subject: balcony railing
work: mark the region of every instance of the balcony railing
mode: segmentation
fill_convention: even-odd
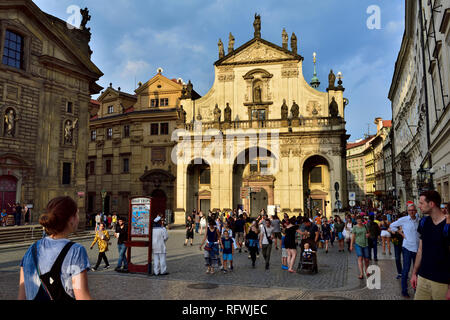
[[[345,121],[343,118],[317,117],[312,118],[301,118],[296,121],[291,119],[285,120],[278,119],[276,120],[249,120],[225,122],[201,122],[202,131],[213,129],[225,130],[228,129],[271,129],[294,128],[319,128],[319,130],[328,129],[339,126],[345,125]],[[195,127],[195,123],[188,123],[180,126],[182,129],[184,125],[185,130],[190,131],[194,131]]]

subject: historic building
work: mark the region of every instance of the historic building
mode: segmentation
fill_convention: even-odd
[[[90,28],[86,28],[86,24],[90,19],[87,9],[81,11],[83,19],[80,28],[76,28],[57,18],[43,12],[30,0],[0,1],[0,206],[9,209],[8,203],[18,202],[33,205],[32,221],[36,222],[49,200],[59,195],[68,195],[77,200],[80,210],[80,227],[85,226],[84,194],[86,190],[85,167],[87,160],[89,110],[91,95],[99,93],[102,88],[95,83],[103,74],[91,61],[90,36]]]
[[[366,193],[366,155],[368,154],[368,150],[370,150],[370,142],[375,138],[375,134],[364,139],[361,139],[354,142],[349,142],[347,145],[347,184],[349,192],[354,192],[356,197],[356,205],[365,205],[367,200]],[[373,153],[369,153],[369,155],[373,155]]]
[[[172,132],[176,129],[180,105],[180,99],[183,89],[192,85],[184,85],[181,79],[169,79],[162,75],[162,70],[158,69],[158,74],[144,84],[140,83],[134,94],[129,94],[113,88],[112,84],[99,96],[97,111],[90,121],[90,134],[89,151],[86,172],[88,185],[87,190],[86,205],[88,213],[92,214],[104,210],[108,214],[115,210],[124,215],[129,211],[129,198],[135,196],[152,196],[152,207],[153,213],[165,213],[165,210],[174,210],[176,165],[171,161],[171,155],[174,144],[171,140]],[[198,99],[198,95],[193,91],[193,97]]]
[[[405,203],[409,200],[417,200],[421,189],[435,188],[441,193],[444,201],[448,201],[450,197],[449,183],[450,169],[450,128],[449,123],[450,117],[449,106],[450,78],[450,0],[436,0],[430,1],[420,0],[418,1],[405,1],[406,9],[405,31],[397,61],[389,94],[389,98],[392,103],[393,121],[393,150],[394,166],[393,171],[401,209],[405,209]]]
[[[348,102],[344,97],[344,90],[341,73],[336,76],[331,70],[326,93],[318,90],[319,82],[316,75],[308,85],[303,76],[303,58],[300,54],[296,35],[292,33],[289,50],[289,36],[283,29],[281,46],[268,42],[261,37],[261,19],[256,15],[254,25],[254,38],[238,48],[234,48],[235,38],[230,34],[227,55],[223,43],[219,39],[219,59],[215,63],[215,81],[209,92],[200,99],[194,99],[188,87],[180,102],[187,117],[180,120],[177,140],[176,223],[184,223],[186,213],[197,207],[205,212],[209,209],[230,209],[243,207],[254,215],[275,205],[288,214],[310,214],[309,208],[324,211],[329,217],[336,208],[337,196],[342,203],[347,204],[346,157],[346,145],[348,137],[345,127],[344,110]],[[340,189],[336,195],[335,187]]]

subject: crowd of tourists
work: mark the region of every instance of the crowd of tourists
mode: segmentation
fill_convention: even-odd
[[[4,208],[0,208],[0,226],[5,227],[11,226],[15,226],[28,225],[31,220],[31,210],[26,204],[14,203],[6,203]],[[8,222],[8,216],[14,217]]]

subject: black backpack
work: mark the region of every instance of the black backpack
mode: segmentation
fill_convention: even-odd
[[[48,301],[52,300],[59,301],[74,301],[75,299],[68,294],[66,292],[62,283],[61,278],[61,270],[63,262],[68,252],[74,243],[75,242],[68,242],[65,246],[57,258],[51,269],[48,273],[41,275],[38,263],[37,256],[37,243],[34,244],[32,248],[32,255],[34,262],[36,268],[41,282],[38,293],[34,299],[36,301]]]

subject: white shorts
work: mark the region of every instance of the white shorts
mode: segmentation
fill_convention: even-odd
[[[390,238],[391,236],[391,235],[388,231],[384,230],[381,232],[381,237]]]
[[[282,249],[282,258],[288,258],[288,256],[287,249],[283,248]]]

